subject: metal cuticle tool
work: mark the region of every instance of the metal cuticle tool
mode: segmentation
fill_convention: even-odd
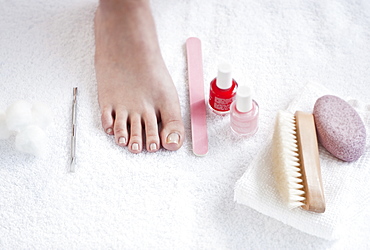
[[[71,157],[70,168],[70,172],[75,172],[76,158],[76,137],[77,121],[76,117],[77,101],[77,87],[74,87],[73,90],[73,94],[72,113],[72,127],[71,146]]]

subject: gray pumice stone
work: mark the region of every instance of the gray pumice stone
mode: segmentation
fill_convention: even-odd
[[[366,130],[363,122],[355,109],[342,99],[336,96],[330,95],[325,95],[318,99],[315,104],[313,113],[319,142],[332,154],[336,157],[344,161],[350,162],[356,160],[364,153],[366,144]]]

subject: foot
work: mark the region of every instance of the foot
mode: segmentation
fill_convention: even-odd
[[[98,87],[99,104],[101,109],[101,119],[103,128],[107,134],[114,135],[116,143],[121,146],[127,146],[132,153],[140,153],[145,146],[147,151],[152,152],[159,150],[161,146],[169,150],[177,150],[183,145],[184,131],[177,92],[161,55],[153,18],[150,11],[149,0],[137,0],[105,1],[101,0],[95,16],[95,37],[96,43],[95,64]]]

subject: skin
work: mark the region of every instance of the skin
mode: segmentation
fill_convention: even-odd
[[[131,153],[140,153],[145,147],[148,152],[156,152],[161,146],[169,150],[177,150],[183,145],[184,130],[177,92],[161,54],[156,32],[155,25],[148,0],[101,0],[95,15],[95,39],[96,43],[95,60],[95,65],[102,126],[106,133],[115,137],[115,142],[119,145],[127,148]]]

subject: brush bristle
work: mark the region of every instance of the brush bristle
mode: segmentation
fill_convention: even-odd
[[[295,116],[289,112],[283,111],[279,111],[277,116],[273,138],[273,148],[272,152],[273,162],[273,170],[279,192],[290,208],[298,207],[303,205],[304,196],[305,192],[303,190],[299,160],[299,156],[296,133]]]

